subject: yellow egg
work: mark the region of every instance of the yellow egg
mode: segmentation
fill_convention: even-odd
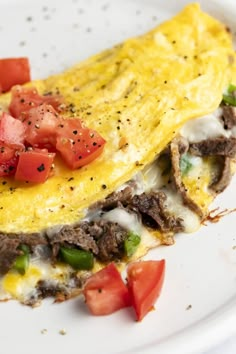
[[[35,185],[15,181],[9,178],[1,178],[6,184],[0,183],[0,230],[6,232],[29,232],[41,230],[53,225],[77,222],[84,214],[84,210],[92,203],[104,197],[128,180],[146,164],[151,162],[177,133],[179,128],[188,120],[214,111],[219,105],[224,90],[230,81],[231,69],[230,57],[234,56],[230,35],[222,24],[201,11],[198,4],[191,4],[175,17],[142,36],[128,40],[86,60],[63,73],[41,81],[33,81],[30,85],[37,87],[41,93],[59,90],[63,96],[67,105],[73,104],[75,112],[73,116],[82,118],[87,126],[98,131],[107,141],[104,151],[100,157],[85,167],[72,171],[65,166],[59,158],[56,161],[56,174],[44,183]],[[0,96],[0,108],[6,110],[10,100],[10,94]],[[128,143],[127,147],[121,149],[120,142],[124,140]],[[68,112],[64,116],[70,116],[73,114]]]

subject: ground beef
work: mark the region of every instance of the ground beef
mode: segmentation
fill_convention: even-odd
[[[16,258],[20,253],[21,252],[17,249],[19,245],[19,241],[16,239],[7,237],[5,234],[0,234],[0,274],[5,274],[12,266]]]
[[[53,252],[53,256],[54,262],[58,255],[61,245],[72,245],[78,247],[83,250],[90,251],[99,259],[103,261],[107,261],[115,259],[121,259],[124,253],[124,241],[127,236],[127,231],[116,223],[111,222],[103,220],[97,220],[99,221],[83,222],[76,226],[71,226],[67,225],[62,228],[58,233],[54,234],[49,237],[49,242],[52,247]]]
[[[124,242],[127,237],[128,231],[123,228],[118,224],[105,221],[101,221],[100,224],[103,228],[103,232],[101,237],[98,239],[97,243],[99,250],[97,257],[100,260],[105,262],[113,260],[121,259],[124,255]]]
[[[128,203],[132,197],[132,188],[129,186],[128,186],[123,189],[117,192],[114,192],[107,196],[105,199],[94,204],[89,208],[92,209],[96,209],[109,210],[113,209],[118,206],[119,202],[120,203],[123,205],[129,204]]]
[[[219,138],[214,138],[200,141],[200,142],[190,144],[190,153],[197,156],[227,156],[232,158],[235,157],[236,153],[236,138],[231,138],[217,137]]]
[[[54,260],[55,260],[58,254],[60,247],[60,245],[70,244],[71,245],[77,246],[84,250],[93,252],[93,254],[97,254],[98,252],[98,248],[96,243],[92,236],[91,237],[89,233],[86,233],[80,225],[74,226],[68,225],[64,225],[59,232],[52,234],[48,234],[48,237],[49,243],[52,247],[52,251]]]
[[[224,105],[226,106],[222,106],[223,112],[221,119],[223,122],[225,130],[226,129],[232,129],[236,124],[236,107],[230,106]]]
[[[38,233],[28,234],[24,233],[20,234],[6,234],[2,233],[0,236],[0,274],[4,274],[9,271],[13,265],[14,261],[15,261],[16,257],[22,253],[18,248],[22,243],[30,247],[31,251],[33,251],[34,247],[41,244],[46,244],[47,242],[44,236]]]
[[[161,191],[156,192],[152,191],[154,192],[140,194],[133,197],[131,204],[132,207],[141,214],[143,222],[148,226],[155,229],[159,229],[165,233],[170,232],[175,232],[173,233],[179,232],[183,230],[182,221],[180,218],[177,218],[169,213],[165,205],[166,195]]]

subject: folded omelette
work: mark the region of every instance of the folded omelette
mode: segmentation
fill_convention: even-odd
[[[29,83],[42,94],[59,92],[63,96],[65,104],[64,117],[77,117],[83,120],[87,126],[99,132],[107,142],[102,154],[88,165],[72,171],[57,158],[55,162],[55,174],[42,184],[27,184],[1,176],[0,187],[0,274],[0,300],[17,299],[23,303],[33,305],[38,304],[45,296],[54,296],[59,301],[72,297],[80,292],[86,278],[109,262],[114,261],[121,266],[144,255],[149,249],[161,244],[172,244],[174,235],[179,232],[194,232],[208,215],[208,207],[216,195],[226,188],[234,171],[234,159],[236,151],[236,121],[234,107],[222,103],[222,95],[235,78],[235,56],[230,33],[226,26],[202,11],[198,4],[190,4],[177,15],[144,35],[129,39],[82,62],[61,74]],[[79,268],[71,263],[65,252],[79,250],[90,254],[90,265]],[[27,248],[28,266],[23,272],[16,271],[15,262],[26,253]],[[0,96],[0,110],[7,112],[11,97],[10,93]]]

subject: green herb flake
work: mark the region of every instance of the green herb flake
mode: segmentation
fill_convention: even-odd
[[[128,257],[132,256],[135,252],[141,241],[141,237],[137,234],[131,231],[130,231],[127,236],[127,237],[124,242],[124,246],[125,252]]]
[[[190,158],[188,154],[185,154],[181,156],[180,163],[180,168],[182,176],[187,175],[190,170],[193,166],[193,165],[190,160]]]
[[[29,247],[25,245],[21,245],[20,247],[19,245],[19,250],[23,251],[21,252],[23,253],[16,258],[12,268],[17,271],[22,275],[24,275],[27,270],[29,266]]]
[[[232,84],[231,84],[228,86],[227,93],[223,94],[223,97],[222,102],[227,105],[234,106],[236,106],[236,94],[235,96],[236,90],[236,86]]]

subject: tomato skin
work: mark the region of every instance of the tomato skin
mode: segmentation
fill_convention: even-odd
[[[135,262],[128,265],[127,272],[128,282],[128,286],[130,293],[132,305],[136,313],[137,320],[141,321],[146,314],[151,310],[160,294],[162,287],[164,279],[165,271],[165,260],[161,260],[159,261],[145,261]]]
[[[18,180],[38,183],[42,183],[46,181],[49,176],[51,172],[53,162],[55,155],[54,153],[50,153],[45,149],[39,150],[41,149],[37,149],[33,150],[24,151],[19,153],[19,159],[15,175],[15,179]]]
[[[19,157],[18,156],[15,150],[9,147],[2,144],[1,143],[0,150],[0,177],[9,176],[14,175],[15,173]]]
[[[30,75],[30,67],[28,58],[24,57],[20,58],[10,58],[0,59],[0,93],[5,92],[11,89],[12,86],[19,84],[23,84],[30,81],[31,80]]]
[[[16,119],[12,117],[8,114],[4,112],[1,117],[0,120],[0,142],[1,142],[8,146],[12,148],[18,149],[22,149],[24,147],[24,143],[26,135],[26,129],[23,123]]]
[[[113,262],[101,270],[91,276],[87,281],[84,288],[83,293],[84,294],[86,303],[90,311],[94,315],[107,315],[112,313],[120,309],[125,307],[130,306],[130,297],[129,292],[121,277],[121,276]]]
[[[81,129],[77,129],[74,135],[75,130],[73,129],[68,133],[68,127],[66,131],[58,131],[58,135],[56,145],[56,149],[61,153],[62,157],[67,164],[71,169],[76,169],[85,165],[91,162],[101,154],[104,148],[106,141],[100,136],[98,132],[88,128],[82,127]]]
[[[28,113],[32,108],[37,107],[44,103],[50,105],[57,111],[59,110],[59,107],[63,101],[61,96],[57,95],[49,95],[45,96],[39,95],[38,91],[34,88],[28,88],[18,85],[13,87],[11,91],[12,97],[9,107],[9,111],[13,117],[20,119],[23,121],[28,118]]]
[[[31,109],[28,112],[28,116],[24,120],[24,126],[26,130],[26,136],[25,140],[33,147],[46,148],[51,150],[56,144],[56,139],[58,126],[59,126],[62,119],[51,105],[48,105],[44,103],[39,106]]]

